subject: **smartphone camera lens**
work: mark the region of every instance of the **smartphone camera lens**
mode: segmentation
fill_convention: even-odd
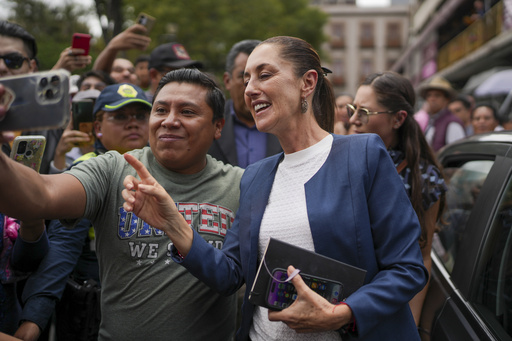
[[[45,87],[48,85],[48,81],[47,78],[42,78],[40,81],[40,87],[44,88]]]
[[[48,99],[52,99],[54,96],[54,92],[50,89],[48,89],[45,93],[45,97]]]
[[[54,86],[58,86],[60,82],[60,80],[59,76],[55,76],[57,75],[51,77],[51,84]]]
[[[21,141],[18,146],[17,151],[18,154],[24,154],[27,146],[27,141]]]

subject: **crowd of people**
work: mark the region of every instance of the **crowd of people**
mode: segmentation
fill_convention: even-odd
[[[280,36],[262,40],[244,40],[234,44],[227,55],[223,83],[228,99],[215,78],[201,70],[204,63],[191,59],[182,43],[167,42],[146,53],[151,41],[144,26],[136,23],[112,39],[94,61],[80,49],[64,48],[54,67],[78,74],[77,91],[70,94],[72,103],[92,102],[90,131],[76,130],[72,117],[67,127],[24,132],[0,132],[0,233],[0,332],[24,340],[47,340],[49,327],[53,322],[57,340],[204,340],[381,340],[420,340],[417,329],[428,285],[432,239],[443,213],[446,188],[442,169],[434,155],[441,147],[468,135],[501,129],[495,110],[490,104],[473,104],[467,96],[457,96],[447,80],[435,77],[418,91],[424,102],[423,111],[417,112],[416,93],[408,79],[392,71],[369,74],[354,94],[334,93],[327,68],[322,67],[319,55],[310,44],[299,38]],[[367,271],[363,286],[339,304],[330,303],[307,286],[292,264],[284,264],[298,297],[288,309],[273,311],[250,303],[248,297],[269,238],[276,238]],[[0,98],[6,94],[1,77],[38,72],[36,39],[20,25],[0,20]],[[18,135],[44,135],[47,145],[39,173],[8,158],[12,141]],[[120,52],[134,49],[142,52],[135,62],[119,57]],[[0,104],[0,123],[9,108]],[[79,72],[92,64],[92,71]]]

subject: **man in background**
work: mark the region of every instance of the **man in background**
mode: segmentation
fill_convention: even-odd
[[[245,87],[243,79],[243,75],[248,56],[260,42],[259,40],[244,40],[235,44],[228,53],[226,60],[226,66],[223,78],[224,84],[231,97],[226,103],[224,116],[225,118],[225,124],[220,139],[214,141],[208,153],[216,159],[225,163],[245,168],[249,165],[264,158],[278,153],[282,151],[281,147],[278,140],[274,135],[261,132],[258,131],[251,113],[245,103],[244,97]]]
[[[185,48],[182,44],[173,42],[160,45],[153,50],[150,55],[148,65],[150,81],[150,88],[146,93],[147,98],[151,101],[161,79],[164,75],[171,71],[182,68],[202,68],[202,63],[191,59]]]
[[[465,129],[466,136],[470,136],[473,135],[473,129],[471,117],[472,109],[472,105],[470,101],[466,95],[460,95],[453,99],[450,103],[448,107],[449,110],[463,122]]]
[[[449,144],[466,136],[463,122],[448,109],[448,105],[453,97],[455,96],[455,92],[450,83],[444,78],[436,76],[426,84],[420,88],[420,94],[428,104],[427,109],[429,116],[429,122],[425,132],[425,136],[429,144],[435,152],[444,146]]]

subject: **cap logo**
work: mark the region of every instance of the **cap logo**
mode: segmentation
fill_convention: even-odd
[[[176,44],[173,47],[173,49],[176,55],[179,59],[185,59],[189,60],[190,58],[187,52],[183,46],[184,45]]]
[[[128,98],[135,98],[137,95],[138,94],[136,89],[132,86],[128,84],[124,84],[120,86],[117,92],[117,93],[123,97]]]

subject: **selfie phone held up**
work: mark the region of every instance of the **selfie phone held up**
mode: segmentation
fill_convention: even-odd
[[[297,292],[294,286],[291,282],[284,282],[288,276],[286,270],[277,268],[273,271],[268,288],[267,298],[267,302],[272,309],[279,310],[285,309],[293,303],[297,297]],[[343,287],[343,283],[301,273],[300,275],[308,287],[324,298],[332,304],[337,304],[342,301]]]
[[[0,78],[0,83],[6,88],[6,95],[0,97],[0,102],[6,106],[7,110],[4,119],[0,121],[0,131],[14,131],[38,129],[47,129],[65,127],[70,117],[69,77],[70,73],[63,69],[61,69]]]
[[[46,144],[46,140],[44,136],[40,135],[29,135],[27,136],[19,136],[14,139],[10,155],[11,159],[33,169],[37,172],[39,172],[45,148]]]
[[[140,12],[136,20],[136,23],[140,24],[146,27],[147,31],[147,34],[149,34],[155,23],[156,20],[157,19],[145,13]]]
[[[72,37],[72,48],[79,48],[84,50],[84,53],[78,54],[79,55],[88,55],[89,53],[91,36],[88,34],[78,33],[74,33]]]
[[[72,103],[73,129],[81,131],[91,135],[93,128],[93,120],[94,122],[93,113],[94,101],[91,99],[85,99]]]
[[[94,101],[91,99],[84,99],[76,102],[72,102],[72,110],[73,130],[78,130],[88,134],[92,137],[94,117],[93,113]],[[77,146],[83,146],[91,144],[91,143],[77,143]],[[91,142],[94,140],[91,137]]]

